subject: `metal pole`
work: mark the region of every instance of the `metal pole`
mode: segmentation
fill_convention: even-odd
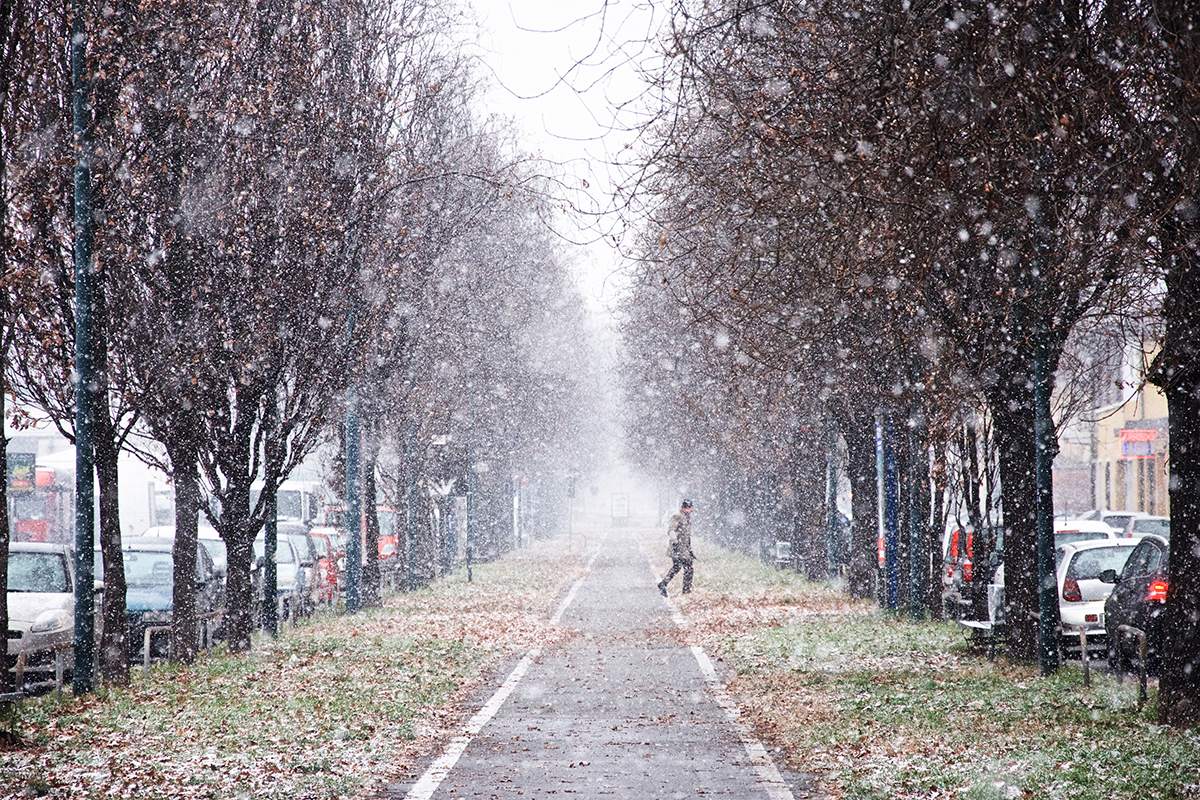
[[[94,375],[93,330],[94,288],[91,194],[91,112],[88,104],[89,84],[87,77],[87,41],[82,2],[75,0],[72,4],[73,16],[71,54],[73,93],[73,124],[76,152],[74,178],[75,357],[76,381],[75,392],[76,408],[75,429],[76,449],[75,588],[73,692],[78,696],[93,690],[95,643],[94,573],[95,517],[94,474]]]
[[[887,584],[887,608],[896,609],[899,603],[898,596],[898,492],[894,445],[894,431],[890,412],[885,412],[883,425],[884,445],[884,465],[886,516],[886,562]]]

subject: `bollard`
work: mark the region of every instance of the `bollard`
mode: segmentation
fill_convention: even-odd
[[[1138,670],[1139,684],[1139,710],[1148,699],[1147,678],[1147,641],[1145,632],[1141,630],[1128,625],[1120,625],[1117,630],[1122,634],[1136,637],[1139,641],[1139,666]]]
[[[1091,661],[1088,661],[1087,654],[1087,631],[1083,628],[1079,628],[1079,656],[1084,662],[1084,686],[1092,686],[1092,678]]]

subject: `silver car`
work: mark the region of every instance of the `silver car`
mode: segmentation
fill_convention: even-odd
[[[24,542],[10,542],[8,564],[9,657],[14,660],[24,653],[24,683],[54,680],[56,671],[55,652],[62,650],[62,666],[68,673],[73,666],[74,608],[74,566],[73,551],[68,545]]]

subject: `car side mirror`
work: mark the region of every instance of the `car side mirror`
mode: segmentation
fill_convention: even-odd
[[[1120,577],[1115,570],[1110,568],[1104,570],[1099,574],[1098,579],[1102,582],[1108,584],[1116,584],[1120,582]]]

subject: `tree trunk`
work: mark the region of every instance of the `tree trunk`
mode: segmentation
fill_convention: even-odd
[[[7,501],[8,473],[7,460],[7,448],[8,440],[0,427],[0,475],[3,475],[3,482],[0,486],[0,630],[7,632],[9,621],[7,598],[8,590],[8,563],[10,532],[10,523]],[[6,318],[4,330],[0,334],[4,337],[4,341],[0,341],[0,423],[5,419],[7,382],[7,339],[8,327]],[[4,651],[0,653],[0,693],[12,692],[13,677],[8,669],[7,638]],[[0,227],[4,226],[4,218],[0,216]]]
[[[365,564],[363,570],[362,602],[364,606],[378,606],[381,601],[381,570],[379,551],[380,528],[377,505],[377,485],[375,473],[377,448],[369,445],[363,448],[362,481],[362,504],[365,534],[364,549]]]
[[[822,534],[824,527],[826,497],[825,488],[826,466],[823,456],[824,449],[816,426],[805,426],[796,432],[791,448],[793,502],[796,510],[792,545],[796,568],[810,580],[819,581],[828,579],[828,568],[826,564],[825,538]]]
[[[893,417],[892,442],[894,455],[897,491],[896,504],[897,529],[896,533],[897,591],[897,612],[902,613],[910,607],[912,583],[911,579],[912,567],[911,524],[910,506],[913,489],[911,481],[911,442],[906,418],[897,412]]]
[[[121,538],[118,465],[120,449],[109,398],[108,323],[108,306],[106,300],[106,281],[103,272],[97,282],[95,297],[95,316],[98,321],[95,332],[95,363],[99,389],[94,396],[94,456],[99,487],[100,531],[99,543],[105,578],[105,590],[102,598],[99,670],[104,681],[115,686],[128,686],[130,680],[128,626],[126,610],[126,588]]]
[[[852,529],[848,588],[852,597],[863,599],[874,597],[878,563],[878,496],[874,416],[870,413],[852,412],[842,426],[842,433],[847,445],[847,470],[852,490]]]
[[[231,535],[221,534],[227,546],[226,607],[226,629],[228,633],[228,645],[231,652],[241,653],[250,652],[253,623],[252,607],[254,602],[251,575],[253,552],[253,539],[248,534],[248,517],[242,514],[241,528]],[[263,597],[263,604],[277,602],[275,597]]]
[[[9,621],[7,598],[10,527],[7,500],[8,477],[7,456],[8,439],[4,434],[3,422],[6,417],[6,405],[8,357],[14,325],[12,287],[7,285],[0,295],[0,373],[0,486],[0,631],[7,632]],[[0,276],[9,276],[8,209],[7,167],[9,152],[9,142],[6,133],[12,106],[11,84],[15,71],[13,67],[19,63],[15,49],[4,48],[5,60],[0,65],[0,166],[0,211]],[[0,10],[0,28],[6,41],[13,37],[18,18],[15,9],[16,3],[5,2]],[[12,691],[13,678],[8,671],[7,638],[4,649],[0,654],[0,694]]]
[[[1009,630],[1010,653],[1018,659],[1031,661],[1037,658],[1038,631],[1036,621],[1030,615],[1039,609],[1036,514],[1035,443],[1033,424],[1033,393],[1031,384],[1012,382],[998,388],[988,396],[995,423],[994,428],[998,448],[1004,531],[1005,599],[1005,617]]]
[[[170,657],[173,663],[192,664],[197,657],[198,625],[196,600],[198,529],[198,518],[201,500],[198,468],[194,449],[186,444],[171,453],[175,492],[175,534],[173,550],[174,578]]]
[[[99,668],[104,682],[115,686],[128,686],[130,681],[130,648],[126,602],[126,587],[121,537],[118,467],[119,450],[116,444],[106,395],[102,392],[97,394],[95,456],[99,487],[100,525],[100,547],[103,566],[104,584],[101,613],[102,627]]]
[[[914,423],[909,426],[908,468],[909,512],[909,540],[911,595],[909,599],[910,616],[915,620],[923,619],[935,593],[934,584],[940,584],[937,571],[932,568],[931,552],[936,552],[936,546],[931,546],[937,537],[931,535],[930,524],[929,456],[924,411],[919,408],[914,411]]]
[[[1159,722],[1180,728],[1200,725],[1200,310],[1200,258],[1194,249],[1194,231],[1170,230],[1164,246],[1176,245],[1166,270],[1167,297],[1164,308],[1166,326],[1163,348],[1151,370],[1150,380],[1163,387],[1168,401],[1170,464],[1169,488],[1171,519],[1168,589],[1162,620],[1163,636],[1158,708]]]

